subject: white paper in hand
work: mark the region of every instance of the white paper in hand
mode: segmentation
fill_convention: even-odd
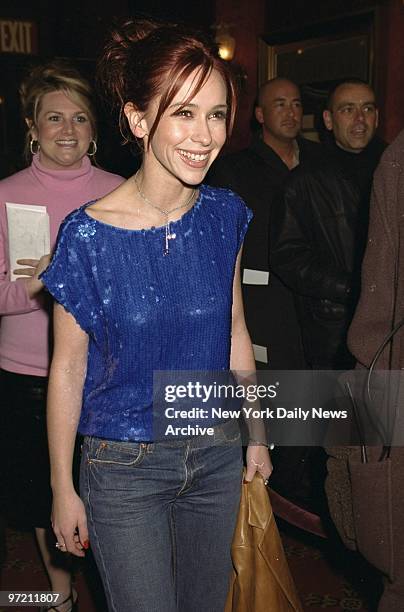
[[[16,278],[22,278],[13,274],[13,270],[18,268],[25,267],[15,263],[19,259],[39,259],[44,255],[50,253],[50,236],[49,215],[48,217],[46,206],[6,203],[7,220],[8,228],[10,280],[16,280]]]

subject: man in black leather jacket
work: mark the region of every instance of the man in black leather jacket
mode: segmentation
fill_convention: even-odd
[[[323,116],[326,128],[333,137],[325,147],[322,158],[293,171],[286,184],[283,195],[272,209],[270,225],[271,268],[295,294],[307,364],[316,369],[346,369],[353,366],[354,360],[346,346],[346,335],[358,297],[360,286],[360,268],[367,236],[369,199],[373,173],[385,146],[375,135],[378,122],[378,114],[373,90],[366,84],[358,80],[350,80],[339,84],[330,94]]]

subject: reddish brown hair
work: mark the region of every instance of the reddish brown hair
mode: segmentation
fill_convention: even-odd
[[[126,142],[134,140],[122,108],[129,101],[141,112],[145,112],[156,95],[161,97],[156,117],[149,134],[149,144],[158,126],[161,117],[191,73],[197,69],[197,77],[184,105],[188,103],[202,87],[213,70],[217,70],[224,80],[227,90],[227,132],[230,136],[234,121],[236,106],[236,82],[229,66],[219,56],[215,43],[200,33],[175,24],[162,24],[147,20],[127,21],[112,31],[99,62],[97,78],[100,89],[113,108],[119,111],[120,128]]]

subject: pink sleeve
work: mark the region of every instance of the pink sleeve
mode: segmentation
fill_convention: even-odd
[[[12,282],[8,280],[8,255],[6,235],[6,222],[4,208],[2,205],[0,213],[0,315],[22,314],[37,310],[42,307],[41,298],[30,299],[26,291],[25,283],[21,281],[14,281]]]

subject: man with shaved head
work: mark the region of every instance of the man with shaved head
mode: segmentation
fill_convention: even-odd
[[[268,227],[272,201],[277,195],[291,170],[317,150],[318,145],[302,139],[299,135],[301,128],[303,111],[299,87],[289,79],[277,77],[266,82],[259,88],[255,117],[261,128],[247,149],[221,157],[214,163],[206,181],[213,185],[230,188],[241,196],[253,211],[254,216],[244,243],[242,267],[243,294],[247,324],[252,340],[258,367],[269,369],[298,369],[304,367],[303,352],[292,293],[276,278],[270,275],[268,260]]]
[[[303,112],[300,91],[296,84],[285,78],[274,78],[262,85],[259,91],[254,114],[261,128],[247,149],[221,157],[214,163],[207,179],[210,184],[230,188],[241,196],[255,214],[245,238],[241,265],[243,297],[247,324],[252,340],[258,369],[282,370],[303,369],[305,365],[300,332],[292,293],[269,269],[268,229],[272,204],[279,196],[283,185],[293,168],[316,156],[321,146],[300,137]],[[271,454],[275,469],[271,479],[271,486],[284,496],[308,509],[316,510],[309,493],[313,488],[308,474],[312,472],[310,449],[288,448],[279,447]]]
[[[297,302],[306,360],[313,369],[348,369],[354,365],[354,359],[347,349],[346,336],[360,288],[360,268],[367,236],[369,200],[373,174],[385,146],[375,135],[378,122],[378,113],[374,92],[369,85],[357,79],[350,79],[338,84],[329,94],[323,120],[330,137],[321,159],[296,170],[287,182],[282,200],[274,207],[271,226],[271,266],[279,276],[294,292]]]
[[[287,167],[291,169],[297,165],[299,160],[298,153],[299,149],[296,139],[301,129],[303,110],[299,88],[294,83],[287,79],[278,77],[268,81],[261,86],[258,95],[258,102],[255,112],[255,116],[262,128],[262,141],[277,154]]]

